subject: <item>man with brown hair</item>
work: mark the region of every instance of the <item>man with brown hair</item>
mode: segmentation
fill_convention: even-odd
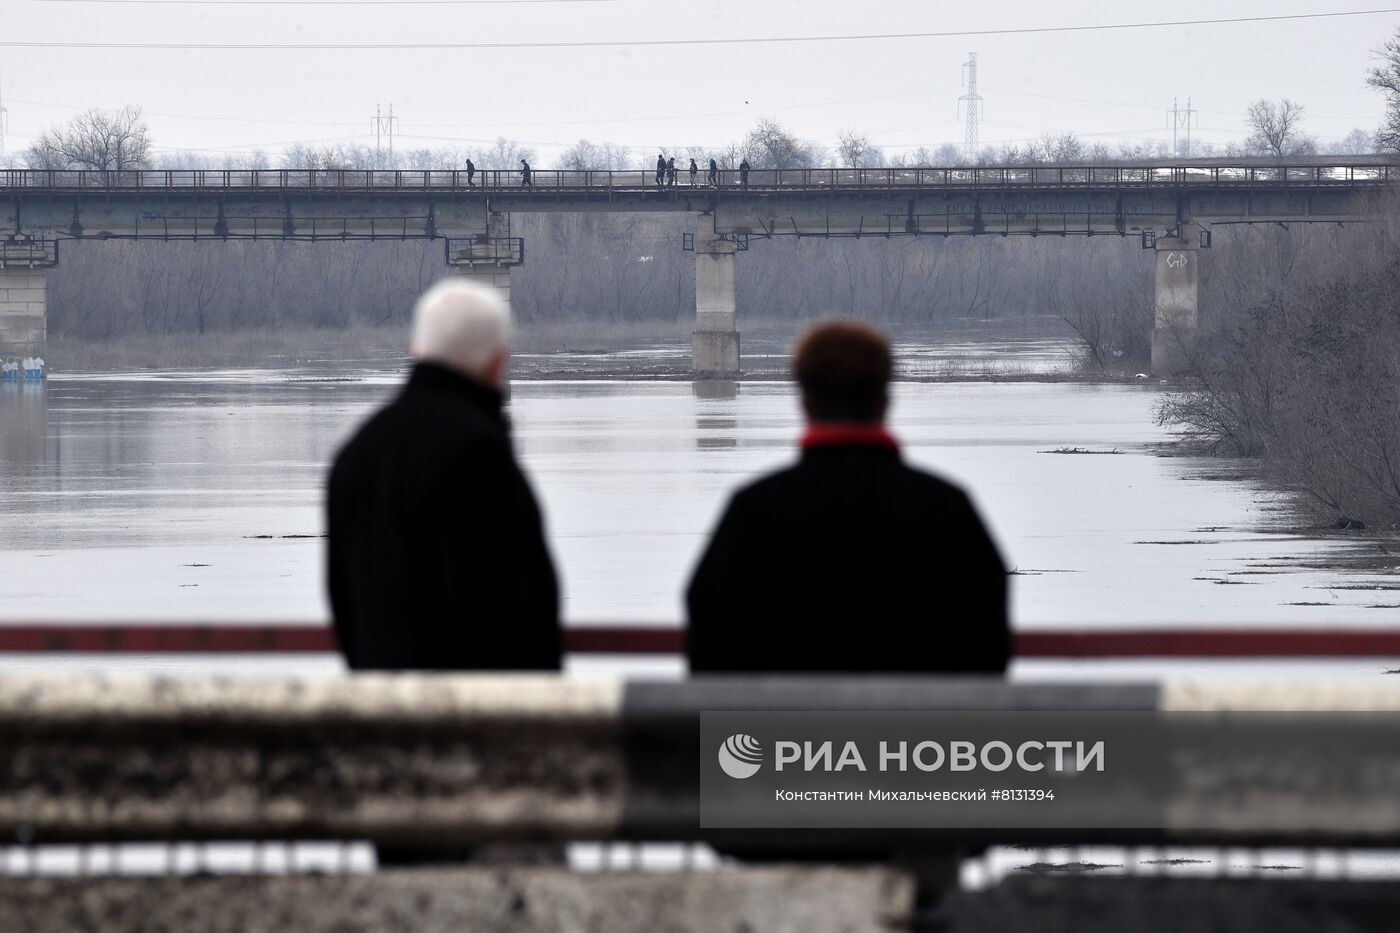
[[[879,332],[862,324],[837,322],[816,325],[799,342],[792,362],[808,424],[799,463],[747,486],[734,494],[700,562],[688,589],[690,669],[697,672],[1004,672],[1009,658],[1005,565],[972,504],[958,487],[903,463],[897,442],[884,426],[892,364],[889,344]]]

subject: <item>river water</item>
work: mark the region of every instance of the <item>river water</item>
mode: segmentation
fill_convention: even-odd
[[[298,621],[317,624],[328,615],[321,586],[321,488],[336,446],[403,380],[404,362],[311,363],[263,369],[61,374],[42,387],[0,384],[0,624],[35,620]],[[1397,580],[1363,568],[1373,541],[1297,534],[1279,496],[1251,479],[1222,478],[1229,465],[1209,459],[1160,455],[1168,435],[1151,417],[1164,388],[1147,380],[1129,385],[1024,380],[1068,365],[1061,341],[902,343],[891,421],[908,459],[969,488],[1012,566],[1013,614],[1018,629],[1154,627],[1391,627],[1397,621]],[[520,453],[543,504],[570,622],[678,625],[685,581],[729,492],[749,478],[792,461],[801,424],[793,388],[779,377],[749,379],[737,387],[695,385],[672,377],[686,366],[689,348],[673,343],[618,353],[587,352],[522,356],[509,407]],[[1017,662],[1012,677],[1137,678],[1184,672],[1234,677],[1331,676],[1370,678],[1396,666],[1380,658],[1320,662]],[[334,658],[56,656],[0,656],[0,671],[120,669],[185,674],[335,673]],[[1032,861],[1082,859],[1085,855],[993,849],[980,870],[994,877]],[[572,669],[677,674],[678,660],[575,659]],[[746,370],[781,369],[782,348],[757,343]],[[1204,871],[1228,863],[1214,851],[1171,850]],[[159,871],[165,855],[128,853],[122,863]],[[574,863],[595,867],[604,858],[598,846],[575,846]],[[1400,860],[1384,852],[1372,874],[1395,878]],[[247,870],[251,849],[234,845],[231,870]],[[344,867],[343,850],[299,855]],[[371,855],[359,845],[348,860],[363,869]],[[972,381],[929,381],[958,374],[994,377]],[[1121,851],[1090,861],[1126,862]]]
[[[403,361],[212,371],[57,374],[46,387],[0,385],[0,620],[323,620],[327,613],[321,587],[321,488],[327,465],[341,441],[402,380]],[[1065,365],[1065,348],[1051,340],[992,347],[903,343],[898,350],[908,380],[895,385],[891,421],[909,459],[970,489],[1013,568],[1014,619],[1020,628],[1155,626],[1387,626],[1396,623],[1394,581],[1345,566],[1367,544],[1291,533],[1277,496],[1253,480],[1220,478],[1221,461],[1161,455],[1155,447],[1169,437],[1151,418],[1163,386],[1017,381],[917,381],[919,376],[958,369],[1040,373]],[[553,367],[576,376],[515,380],[510,405],[519,450],[545,508],[569,621],[675,625],[682,618],[681,593],[708,531],[731,490],[751,477],[792,461],[800,422],[792,386],[777,378],[745,381],[734,390],[673,380],[599,376],[685,355],[678,344],[624,354],[585,353],[521,359],[520,366],[537,376]]]

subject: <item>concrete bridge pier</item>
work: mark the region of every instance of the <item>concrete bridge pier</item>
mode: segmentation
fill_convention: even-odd
[[[469,281],[496,289],[509,307],[511,296],[511,265],[498,264],[494,262],[484,262],[452,266],[453,272]]]
[[[490,222],[488,232],[469,238],[452,238],[447,240],[445,250],[446,262],[451,271],[471,281],[496,289],[509,307],[511,296],[511,270],[524,262],[524,238],[509,236],[509,220]]]
[[[740,343],[736,325],[735,286],[735,255],[738,249],[736,242],[719,238],[714,231],[714,215],[700,215],[694,240],[696,303],[696,326],[693,335],[693,371],[696,378],[715,379],[731,379],[739,375],[739,355]]]
[[[1199,311],[1198,302],[1200,245],[1198,241],[1178,236],[1158,238],[1155,242],[1156,263],[1155,286],[1155,311],[1151,350],[1151,367],[1154,375],[1170,376],[1184,373],[1189,367],[1199,329]]]
[[[46,352],[46,271],[57,264],[56,243],[45,241],[15,238],[0,240],[0,357],[44,356]]]

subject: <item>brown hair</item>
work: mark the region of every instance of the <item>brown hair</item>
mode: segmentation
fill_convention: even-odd
[[[878,330],[862,323],[835,321],[815,325],[799,340],[793,355],[793,373],[800,386],[809,415],[815,421],[853,421],[868,422],[882,420],[887,402],[887,386],[892,372],[892,358],[888,340]]]

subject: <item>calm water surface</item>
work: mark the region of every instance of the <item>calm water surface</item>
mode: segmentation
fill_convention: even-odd
[[[46,388],[0,385],[0,619],[321,620],[328,615],[321,588],[321,487],[327,464],[344,437],[403,379],[401,365],[323,365],[289,369],[56,375]],[[1151,446],[1167,436],[1151,419],[1158,386],[993,382],[903,382],[895,387],[892,422],[910,460],[969,488],[1014,568],[1014,612],[1017,626],[1232,625],[1385,626],[1396,620],[1394,584],[1369,574],[1317,568],[1348,555],[1351,544],[1284,532],[1275,496],[1254,482],[1218,479],[1219,461],[1157,456]],[[779,381],[745,381],[735,394],[701,392],[687,382],[595,378],[516,381],[510,408],[520,452],[544,505],[570,621],[675,624],[681,617],[680,594],[705,537],[730,491],[753,475],[792,462],[800,421],[792,387]],[[902,346],[906,372],[935,371],[989,357],[986,348]],[[1042,371],[1063,358],[1063,348],[1029,343],[992,354],[1005,371]],[[1102,455],[1055,455],[1056,448],[1082,448]]]

